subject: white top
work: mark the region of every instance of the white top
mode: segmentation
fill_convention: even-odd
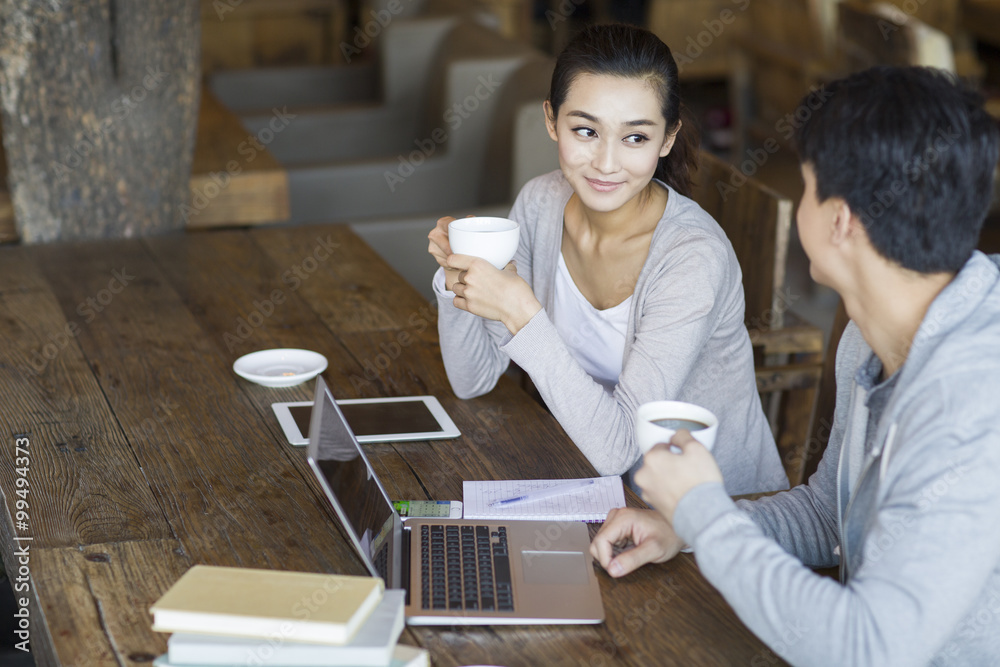
[[[622,370],[626,335],[632,295],[616,306],[602,310],[595,308],[580,291],[574,281],[560,251],[554,285],[554,301],[550,317],[566,346],[584,370],[603,386],[609,394],[613,393]]]
[[[629,313],[632,296],[614,307],[603,310],[596,309],[578,289],[560,252],[558,259],[558,269],[554,287],[554,304],[551,317],[556,328],[572,355],[586,372],[610,394],[618,382],[622,367]],[[436,293],[447,298],[453,298],[454,293],[446,289],[443,268],[439,268],[434,277],[433,286]]]

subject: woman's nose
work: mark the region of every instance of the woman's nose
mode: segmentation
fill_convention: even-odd
[[[619,170],[619,163],[616,150],[616,146],[614,142],[606,141],[601,140],[597,145],[595,151],[592,161],[592,166],[602,173],[613,173]]]

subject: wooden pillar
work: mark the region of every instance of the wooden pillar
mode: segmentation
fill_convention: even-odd
[[[183,227],[180,205],[187,203],[200,87],[200,34],[198,0],[3,0],[0,4],[0,105],[11,195],[21,240],[27,242],[144,235]]]

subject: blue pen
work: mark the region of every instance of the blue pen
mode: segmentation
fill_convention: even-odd
[[[594,484],[596,480],[590,479],[578,480],[567,483],[555,485],[527,493],[521,496],[505,499],[495,501],[489,504],[489,507],[507,506],[512,504],[531,501],[568,493],[572,493],[581,488]]]

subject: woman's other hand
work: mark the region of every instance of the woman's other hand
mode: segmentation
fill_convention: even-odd
[[[452,291],[453,285],[458,278],[459,270],[449,266],[448,258],[452,253],[448,236],[448,224],[456,219],[450,216],[439,218],[435,226],[428,235],[429,242],[428,251],[445,271],[445,286],[447,290]]]
[[[503,270],[498,270],[483,258],[454,254],[447,257],[445,266],[458,270],[458,276],[450,289],[456,294],[454,306],[484,318],[502,322],[512,334],[516,334],[541,309],[541,305],[525,280],[517,274],[516,265],[512,260]]]

